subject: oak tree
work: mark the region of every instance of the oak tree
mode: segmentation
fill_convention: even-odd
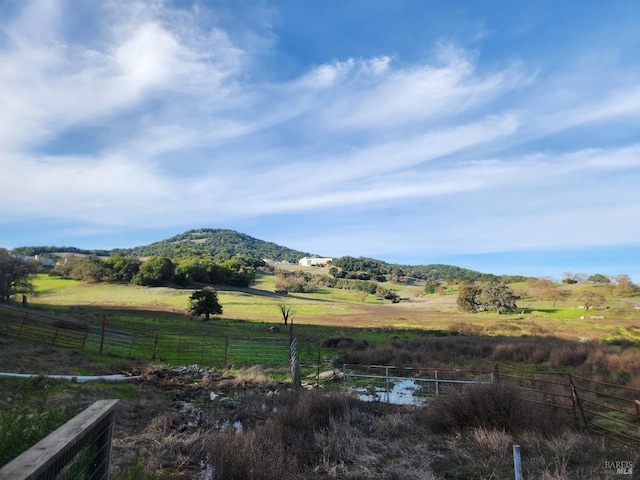
[[[37,272],[38,265],[34,262],[3,248],[0,248],[0,302],[5,302],[10,300],[13,295],[20,294],[31,293],[34,288],[31,282],[31,276]]]
[[[206,287],[202,289],[194,291],[192,295],[189,298],[189,303],[188,312],[193,315],[199,316],[204,315],[206,321],[210,320],[210,314],[223,314],[223,308],[218,299],[216,290],[211,287]]]

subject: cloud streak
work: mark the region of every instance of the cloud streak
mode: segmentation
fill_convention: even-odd
[[[336,232],[349,232],[342,245],[346,251],[363,241],[357,230],[387,232],[369,245],[423,241],[423,251],[455,253],[635,243],[640,236],[638,227],[627,224],[617,232],[606,229],[584,235],[583,226],[603,221],[622,222],[640,205],[640,195],[627,188],[640,169],[640,146],[634,136],[640,117],[640,91],[630,71],[608,84],[620,67],[609,65],[609,75],[587,76],[589,65],[577,64],[571,72],[545,70],[545,65],[514,56],[490,63],[483,61],[483,48],[468,48],[449,40],[432,39],[430,53],[409,61],[382,46],[371,56],[344,55],[306,64],[291,75],[267,75],[279,60],[276,24],[264,21],[234,29],[234,15],[213,2],[181,9],[163,1],[81,3],[81,12],[92,13],[92,25],[84,31],[70,23],[72,3],[41,0],[21,3],[0,24],[0,216],[7,226],[26,218],[57,220],[83,228],[157,227],[247,225],[259,219],[305,224],[308,214],[322,221],[328,238]],[[474,42],[488,42],[492,36],[469,33]],[[376,221],[373,212],[385,212]],[[291,236],[303,235],[292,227]]]

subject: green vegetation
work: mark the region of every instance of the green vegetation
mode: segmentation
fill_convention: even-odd
[[[236,286],[249,286],[255,279],[256,268],[265,266],[263,261],[247,257],[237,256],[222,260],[211,257],[183,257],[173,260],[166,257],[152,256],[143,261],[130,257],[115,254],[103,260],[96,257],[67,258],[49,271],[50,275],[65,278],[94,283],[130,283],[143,286],[154,286],[173,285],[186,286],[204,283],[211,284],[215,283]]]
[[[518,298],[508,286],[495,280],[487,283],[483,283],[477,282],[473,284],[465,284],[461,286],[458,293],[457,304],[464,311],[476,313],[493,311],[499,314],[512,312],[517,308],[516,301]]]
[[[204,315],[206,321],[210,320],[210,314],[219,315],[223,313],[223,308],[219,302],[215,289],[206,286],[204,289],[193,292],[189,298],[189,305],[188,312],[192,315],[199,316]]]
[[[39,377],[28,381],[9,379],[3,380],[6,389],[11,392],[10,397],[5,400],[5,405],[0,410],[0,466],[4,465],[66,422],[78,413],[77,401],[63,405],[50,402],[50,398],[55,394],[57,384],[45,384],[50,388],[42,388],[44,380]]]
[[[310,254],[280,246],[274,243],[260,240],[247,235],[230,230],[202,228],[204,229],[191,230],[162,241],[156,242],[147,246],[128,249],[117,249],[112,252],[135,257],[161,256],[171,258],[214,255],[226,259],[236,256],[243,256],[261,259],[266,258],[276,261],[287,261],[296,263],[301,258]]]
[[[8,302],[14,295],[30,293],[34,290],[31,280],[33,275],[37,270],[37,264],[31,261],[26,260],[17,254],[0,247],[0,302]]]

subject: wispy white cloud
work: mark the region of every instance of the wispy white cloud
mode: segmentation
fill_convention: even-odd
[[[28,217],[59,219],[84,225],[112,226],[207,225],[266,217],[315,215],[332,236],[332,218],[353,214],[335,225],[358,244],[360,230],[373,246],[372,232],[389,222],[377,248],[402,237],[418,248],[460,252],[577,245],[599,245],[634,241],[640,233],[634,225],[615,233],[605,229],[586,235],[579,229],[603,216],[619,223],[640,204],[636,190],[622,189],[640,170],[640,145],[631,137],[590,141],[589,133],[614,128],[621,122],[629,130],[640,118],[640,91],[630,75],[617,79],[612,89],[603,74],[582,82],[585,72],[564,76],[517,58],[483,64],[481,50],[471,52],[447,42],[436,43],[430,56],[409,62],[383,49],[368,57],[344,56],[310,64],[300,74],[280,80],[257,71],[278,56],[276,36],[264,23],[253,37],[226,27],[222,13],[209,4],[177,8],[164,1],[107,2],[82,5],[94,13],[95,30],[78,35],[69,30],[67,10],[72,3],[42,0],[26,2],[13,17],[0,22],[5,38],[0,47],[0,216],[6,222]],[[91,140],[79,154],[68,142],[86,134]],[[563,139],[565,132],[582,128],[579,145]],[[585,184],[593,189],[604,176],[612,181],[600,184],[597,197],[584,193]],[[385,219],[365,225],[380,210],[385,209]]]

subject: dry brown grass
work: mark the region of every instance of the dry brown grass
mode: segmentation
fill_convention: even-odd
[[[638,452],[596,440],[588,435],[560,427],[548,428],[548,423],[532,417],[545,417],[544,411],[528,414],[520,409],[515,393],[498,388],[492,392],[468,390],[464,399],[442,399],[438,409],[466,410],[468,424],[462,436],[456,437],[433,426],[430,408],[398,407],[360,402],[348,395],[318,391],[292,391],[266,398],[256,397],[214,417],[205,416],[197,427],[185,427],[186,419],[179,416],[161,416],[149,423],[137,438],[149,472],[165,472],[170,478],[223,479],[284,479],[299,480],[313,478],[432,480],[442,478],[465,480],[473,478],[511,478],[513,474],[512,445],[521,444],[525,478],[605,478],[603,464],[606,459],[638,460]],[[240,429],[232,425],[240,418],[244,419]],[[473,408],[492,411],[489,416],[484,412],[468,410]],[[480,415],[483,421],[477,422],[473,415]],[[552,416],[547,413],[546,418],[552,422]]]

